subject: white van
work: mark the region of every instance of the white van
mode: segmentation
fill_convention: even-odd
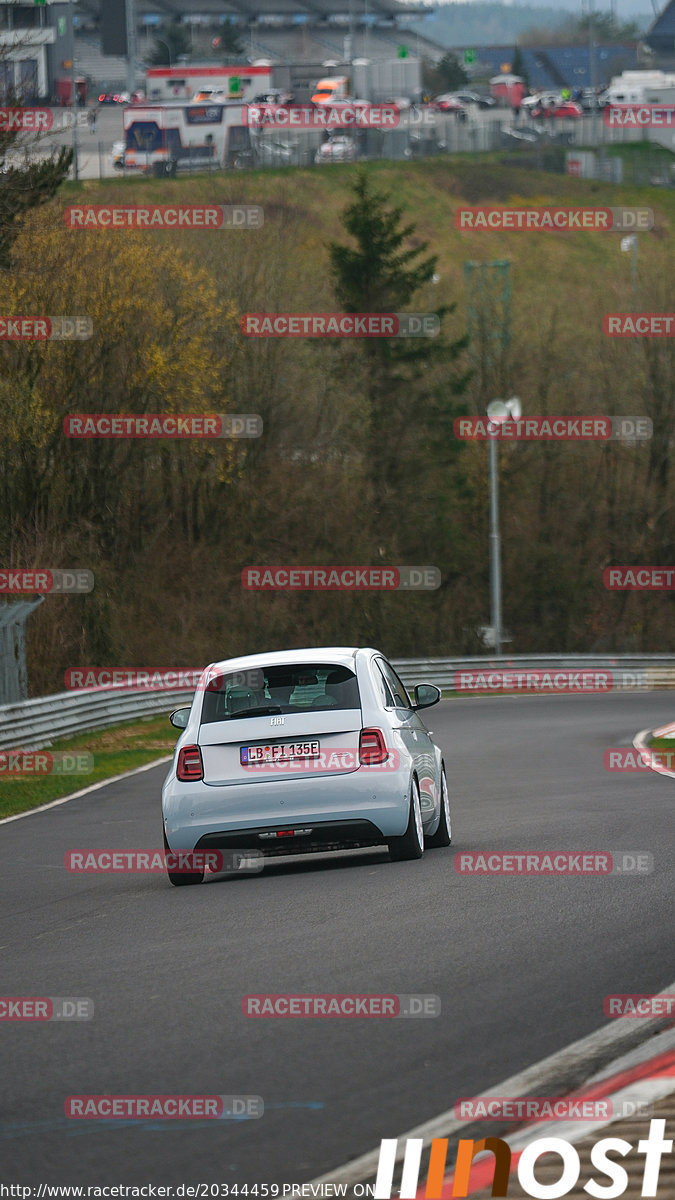
[[[612,79],[609,86],[600,98],[602,105],[621,104],[639,105],[644,104],[675,104],[675,74],[654,71],[652,72],[627,72]]]

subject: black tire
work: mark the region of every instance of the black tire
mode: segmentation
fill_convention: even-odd
[[[438,828],[436,833],[426,838],[426,846],[430,848],[448,847],[452,843],[451,826],[451,819],[449,799],[446,776],[444,767],[442,767],[441,778],[442,797],[441,798],[441,815]]]
[[[391,859],[395,861],[403,861],[421,858],[424,852],[424,838],[422,824],[419,785],[414,776],[411,784],[409,818],[408,825],[403,836],[389,839],[387,843]]]
[[[176,872],[172,871],[167,868],[167,875],[170,882],[175,887],[195,885],[203,882],[204,876],[204,872]],[[170,849],[164,831],[163,837],[165,852],[169,853]]]

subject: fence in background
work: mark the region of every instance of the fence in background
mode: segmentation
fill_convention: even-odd
[[[132,720],[169,713],[172,709],[191,701],[194,690],[133,692],[120,689],[98,689],[85,691],[71,691],[0,707],[0,750],[23,748],[27,750],[43,748],[62,738]],[[427,682],[434,683],[446,691],[455,686],[455,673],[460,671],[549,670],[612,670],[614,674],[613,690],[648,690],[660,688],[675,688],[675,655],[654,655],[636,656],[560,655],[405,659],[392,661],[406,686]]]
[[[43,597],[39,596],[33,599],[9,603],[0,603],[0,700],[5,704],[21,702],[27,698],[26,642],[25,624],[29,616],[43,601]]]

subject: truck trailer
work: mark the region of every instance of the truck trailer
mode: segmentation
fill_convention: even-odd
[[[249,153],[251,148],[249,129],[247,123],[247,105],[235,102],[213,102],[188,104],[172,103],[126,107],[124,114],[124,168],[173,177],[181,168],[232,168],[240,156]]]

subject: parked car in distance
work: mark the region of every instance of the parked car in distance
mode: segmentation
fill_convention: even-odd
[[[601,109],[606,105],[602,95],[597,93],[593,88],[584,88],[578,101],[584,110],[589,111]]]
[[[300,143],[296,140],[288,142],[273,138],[269,135],[259,134],[251,138],[251,148],[237,155],[232,166],[238,169],[271,165],[298,165],[299,161],[301,148]]]
[[[458,100],[454,94],[446,93],[438,96],[433,99],[430,106],[437,111],[447,113],[456,116],[458,120],[465,120],[467,114],[466,107]]]
[[[315,155],[314,163],[338,162],[353,161],[356,157],[356,144],[353,138],[345,136],[334,136],[320,146]]]
[[[514,142],[534,144],[540,140],[540,134],[535,128],[518,128],[502,126],[500,129],[500,133],[506,145],[512,145]]]
[[[584,116],[584,111],[580,104],[574,101],[566,100],[550,105],[541,105],[530,110],[531,114],[534,119],[545,118],[578,118]]]
[[[443,153],[447,148],[447,144],[443,138],[438,136],[436,129],[427,127],[420,129],[412,129],[408,136],[408,144],[404,152],[405,158],[419,158]]]
[[[528,112],[533,109],[545,106],[551,107],[561,102],[562,98],[559,92],[547,91],[539,91],[523,98],[520,105],[521,109]]]
[[[292,93],[281,89],[275,89],[264,93],[257,94],[251,102],[255,104],[285,105],[293,102],[294,97]]]
[[[469,105],[473,104],[483,109],[487,109],[496,107],[496,102],[495,98],[487,95],[482,95],[472,91],[459,91],[454,94],[459,101],[465,105]]]

